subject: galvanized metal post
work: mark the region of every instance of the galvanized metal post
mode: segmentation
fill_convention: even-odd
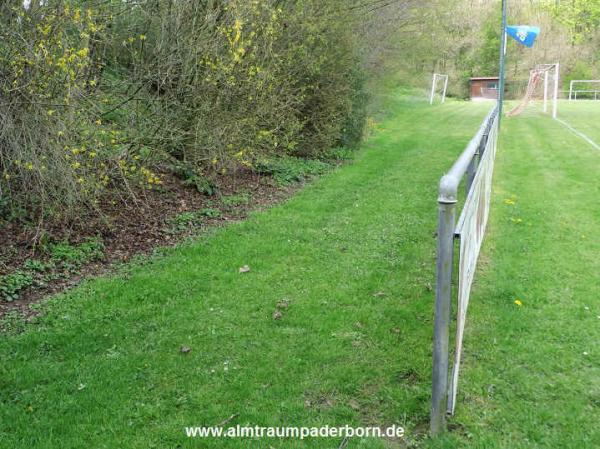
[[[505,63],[506,57],[507,35],[506,31],[507,23],[507,0],[502,0],[502,20],[500,54],[500,62],[499,85],[499,96],[498,100],[499,112],[499,126],[502,118],[505,84]]]
[[[446,430],[446,417],[448,390],[449,366],[449,336],[451,305],[451,282],[453,265],[454,233],[456,210],[456,200],[445,196],[441,187],[438,202],[438,233],[436,295],[434,329],[433,362],[432,391],[432,400],[430,430],[432,437]]]

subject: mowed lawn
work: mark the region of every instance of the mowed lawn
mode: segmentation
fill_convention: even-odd
[[[469,311],[467,326],[460,398],[454,423],[455,433],[431,446],[447,448],[553,448],[591,449],[600,447],[600,281],[600,152],[550,118],[532,109],[522,116],[504,120],[501,144],[497,159],[491,219]],[[600,139],[600,102],[561,103],[558,116],[590,137]],[[523,306],[514,304],[518,298]]]
[[[491,220],[470,305],[456,417],[450,419],[451,433],[434,442],[425,438],[429,416],[437,187],[439,178],[469,141],[491,105],[454,102],[430,107],[421,99],[400,95],[387,99],[386,117],[353,162],[318,180],[283,205],[220,230],[110,278],[96,279],[46,304],[44,316],[23,332],[0,335],[0,448],[198,448],[338,448],[341,440],[188,440],[185,426],[216,425],[304,426],[337,425],[405,425],[408,432],[405,441],[350,440],[348,448],[426,447],[445,448],[600,448],[600,275],[600,153],[559,124],[534,111],[504,121],[496,169]],[[248,274],[237,271],[248,264]]]
[[[456,102],[430,107],[423,98],[389,97],[386,118],[353,162],[315,182],[286,203],[173,250],[142,265],[135,265],[116,276],[94,280],[45,304],[43,316],[23,331],[0,335],[0,448],[157,448],[338,447],[341,441],[322,439],[298,441],[191,440],[185,437],[184,426],[241,425],[264,426],[405,425],[409,441],[426,433],[429,412],[437,183],[440,177],[471,138],[490,106]],[[399,442],[353,440],[350,447],[379,448]],[[251,268],[246,274],[238,271],[245,264]]]

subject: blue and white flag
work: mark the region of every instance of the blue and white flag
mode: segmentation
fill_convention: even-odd
[[[533,26],[507,26],[506,33],[521,44],[526,46],[530,48],[533,47],[535,41],[540,32],[540,28]]]

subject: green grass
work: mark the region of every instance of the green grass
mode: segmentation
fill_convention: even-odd
[[[348,447],[373,449],[408,445],[463,448],[597,447],[600,398],[598,280],[598,151],[571,146],[578,138],[546,118],[534,115],[505,121],[504,138],[499,154],[491,224],[471,303],[457,416],[451,421],[455,432],[435,442],[424,440],[429,414],[437,181],[472,136],[490,105],[453,102],[431,108],[418,98],[397,95],[385,99],[386,119],[351,163],[323,176],[284,204],[145,262],[131,266],[119,276],[94,280],[45,304],[45,314],[23,332],[0,336],[0,448],[68,448],[91,447],[155,448],[338,447],[340,440],[281,441],[187,440],[183,426],[215,425],[235,415],[229,425],[405,425],[408,435],[404,443],[353,439]],[[272,319],[281,300],[289,301],[279,320]],[[502,199],[516,194],[516,205],[508,207]],[[12,316],[10,329],[22,329]],[[518,296],[525,304],[519,308],[513,302]],[[251,272],[238,272],[246,264]]]
[[[568,123],[573,127],[586,135],[600,146],[600,126],[598,126],[598,117],[600,117],[600,101],[586,100],[569,101],[565,100],[559,102],[558,117]],[[574,142],[576,145],[584,147],[589,145],[582,140]]]
[[[185,439],[184,426],[217,424],[233,414],[239,415],[233,424],[283,425],[398,424],[425,429],[429,407],[433,269],[436,221],[435,202],[438,179],[469,139],[488,109],[457,102],[431,109],[422,102],[395,98],[395,112],[357,156],[354,162],[322,177],[285,204],[223,229],[116,277],[95,280],[50,302],[45,316],[21,335],[3,336],[0,345],[0,398],[0,447],[56,448],[93,447],[149,448],[198,447],[198,442]],[[283,299],[290,300],[281,320],[272,319],[277,303]],[[247,447],[245,442],[211,441],[210,447]],[[310,447],[328,448],[340,442],[313,440]],[[385,447],[383,442],[366,441],[353,447]],[[297,447],[297,441],[271,442],[274,447]],[[250,273],[239,274],[239,267],[250,265]],[[191,347],[191,353],[181,354],[180,346]]]

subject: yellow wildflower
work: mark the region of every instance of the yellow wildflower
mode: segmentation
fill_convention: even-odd
[[[514,304],[520,307],[523,305],[522,301],[518,299],[517,298],[514,302]]]

